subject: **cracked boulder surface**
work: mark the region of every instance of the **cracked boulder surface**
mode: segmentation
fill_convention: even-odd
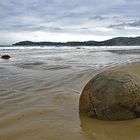
[[[140,79],[137,77],[133,75],[126,72],[109,70],[96,75],[96,76],[91,79],[85,86],[81,94],[79,104],[79,110],[80,114],[82,114],[95,118],[102,120],[112,120],[110,121],[125,120],[134,119],[140,117]]]

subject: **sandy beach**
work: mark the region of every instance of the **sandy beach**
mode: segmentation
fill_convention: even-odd
[[[11,59],[5,60],[0,59],[0,140],[67,140],[92,140],[136,140],[140,139],[140,119],[131,120],[127,121],[115,122],[100,121],[95,119],[87,118],[79,115],[79,109],[78,107],[80,94],[85,84],[96,74],[107,69],[118,69],[122,71],[126,71],[140,77],[140,53],[139,49],[125,49],[120,51],[115,49],[106,49],[86,48],[82,47],[81,49],[71,48],[57,48],[44,49],[22,49],[16,49],[14,50],[10,49],[0,50],[0,55],[7,54],[11,55]]]

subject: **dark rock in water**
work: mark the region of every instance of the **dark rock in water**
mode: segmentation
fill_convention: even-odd
[[[0,58],[5,59],[10,59],[10,56],[8,55],[4,55]]]
[[[87,83],[82,92],[80,99],[79,105],[80,113],[95,118],[103,120],[125,120],[132,119],[140,117],[140,83],[138,78],[133,75],[124,72],[116,71],[107,71],[97,75]]]
[[[80,49],[80,47],[75,48],[78,49]]]

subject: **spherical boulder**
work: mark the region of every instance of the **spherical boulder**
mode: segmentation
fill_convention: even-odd
[[[120,120],[125,120],[132,119],[140,117],[140,83],[139,79],[135,76],[131,74],[125,72],[117,71],[109,70],[111,71],[106,71],[99,74],[98,74],[89,81],[84,88],[81,94],[79,104],[79,110],[80,114],[84,114],[90,117],[96,118],[102,120],[113,120],[111,121]]]
[[[10,56],[8,55],[4,55],[0,57],[3,59],[10,59]]]

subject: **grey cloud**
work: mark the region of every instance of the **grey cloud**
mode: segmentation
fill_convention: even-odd
[[[140,27],[140,20],[138,21],[136,21],[132,23],[128,23],[129,26],[134,27]]]
[[[107,28],[120,29],[124,29],[124,26],[127,24],[125,23],[122,23],[118,24],[112,24],[108,26],[107,27]]]
[[[31,33],[37,31],[49,33],[63,33],[72,34],[70,33],[77,34],[97,34],[97,33],[102,35],[106,33],[106,36],[113,33],[110,31],[106,32],[102,30],[99,31],[91,30],[97,27],[108,28],[113,28],[115,31],[119,29],[123,29],[125,30],[124,26],[135,27],[139,27],[140,25],[139,15],[140,11],[140,1],[136,0],[112,0],[114,1],[106,0],[68,0],[70,1],[64,0],[1,0],[0,5],[0,32],[4,31],[9,32],[29,32]],[[134,22],[127,22],[132,20]],[[114,24],[118,22],[120,24]]]
[[[4,29],[0,27],[1,32],[2,31],[6,31],[6,30],[14,32],[25,32],[28,31],[26,32],[32,31],[32,32],[36,31],[49,32],[64,32],[65,30],[65,29],[58,27],[53,27],[45,26],[41,25],[43,26],[39,25],[35,25],[29,24],[31,25],[14,25],[10,27],[8,27],[8,26],[4,28]]]
[[[126,27],[139,27],[140,29],[140,20],[136,21],[126,23],[126,22],[118,24],[112,24],[107,27],[109,28],[120,29],[124,29]]]
[[[95,15],[97,16],[90,17],[89,20],[103,20],[108,18],[106,16],[102,16],[98,15],[99,16]]]

